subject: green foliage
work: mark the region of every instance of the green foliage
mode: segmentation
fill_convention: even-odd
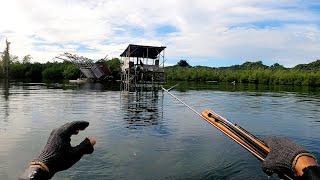
[[[54,80],[63,79],[63,75],[64,67],[60,64],[58,62],[54,62],[52,63],[48,62],[45,64],[46,68],[42,71],[42,75],[43,79],[50,79]]]
[[[78,68],[77,68],[72,64],[67,64],[64,68],[63,73],[63,77],[66,79],[75,79],[79,78],[80,74],[80,72]]]
[[[186,60],[180,60],[177,64],[177,66],[184,67],[190,67],[190,66]]]
[[[9,74],[9,66],[11,61],[10,52],[9,53],[10,47],[9,48],[10,44],[10,41],[9,43],[6,39],[6,45],[5,49],[3,53],[2,60],[2,68],[4,77],[8,78]]]
[[[31,58],[32,59],[31,55],[27,55],[23,57],[22,62],[24,64],[30,63]]]
[[[42,75],[43,65],[39,63],[35,63],[31,64],[32,63],[23,64],[17,61],[17,62],[12,63],[10,66],[10,77],[13,79],[38,79],[38,80],[42,78]]]
[[[121,63],[119,58],[114,58],[105,62],[107,63],[106,64],[109,69],[110,69],[112,76],[116,79],[120,79],[121,67]]]
[[[293,69],[298,70],[309,70],[313,71],[320,70],[320,60],[317,60],[308,64],[300,64],[294,67]]]
[[[277,70],[281,70],[286,69],[284,66],[277,63],[276,63],[272,65],[271,64],[270,69]]]
[[[10,78],[15,79],[31,79],[35,80],[48,79],[58,80],[59,79],[75,79],[79,77],[80,73],[79,71],[72,63],[68,62],[61,62],[63,63],[54,62],[52,63],[48,62],[44,64],[38,63],[29,63],[31,62],[20,63],[19,61],[15,61],[10,64]]]
[[[30,63],[28,64],[30,68],[25,72],[25,76],[31,79],[40,79],[42,78],[43,64],[37,63],[30,64]]]
[[[220,69],[229,69],[236,70],[234,69],[241,70],[239,69],[244,70],[251,70],[262,69],[266,69],[269,67],[265,65],[261,62],[263,61],[249,62],[248,61],[246,62],[241,65],[235,65],[228,67],[223,67]]]
[[[247,62],[243,64],[226,68],[212,68],[199,66],[195,67],[188,68],[184,68],[177,66],[167,67],[165,71],[166,80],[171,81],[194,81],[199,82],[207,81],[230,82],[247,83],[275,85],[295,85],[299,86],[303,85],[306,86],[320,86],[320,71],[310,71],[312,70],[305,71],[293,69],[287,69],[282,66],[278,64],[275,64],[270,67],[262,64],[262,62],[257,62],[253,63]],[[317,65],[317,63],[312,63],[313,65]]]
[[[3,60],[2,61],[3,57],[4,56],[0,55],[0,78],[4,77],[3,70],[4,69]]]
[[[12,63],[10,66],[10,77],[14,79],[21,79],[25,77],[25,72],[27,71],[27,67],[25,66],[24,66],[18,62],[16,63]]]

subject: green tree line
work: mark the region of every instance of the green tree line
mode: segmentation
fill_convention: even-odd
[[[230,67],[215,68],[199,66],[192,67],[190,66],[180,66],[179,63],[175,66],[167,67],[165,71],[166,81],[197,81],[202,82],[209,81],[226,82],[249,83],[259,84],[282,85],[295,85],[316,86],[320,86],[320,60],[315,61],[309,64],[298,65],[293,68],[286,68],[281,65],[277,64],[270,66],[263,65],[261,61],[255,62],[247,62],[241,65],[230,66]]]
[[[319,60],[306,65],[298,65],[293,68],[286,68],[278,64],[270,66],[263,65],[262,62],[247,62],[241,65],[232,66],[228,67],[216,68],[201,66],[197,66],[193,67],[184,65],[182,66],[178,65],[165,68],[165,76],[167,81],[185,81],[204,82],[209,81],[226,82],[247,83],[262,84],[277,85],[320,86],[320,60]],[[9,75],[11,79],[49,80],[75,79],[80,77],[80,71],[69,61],[57,62],[37,63],[39,62],[30,63],[30,56],[22,58],[22,61],[15,60],[10,62],[9,67]],[[111,72],[115,80],[120,78],[120,68],[121,64],[118,58],[113,59],[105,62],[111,71]],[[0,71],[0,78],[4,78],[6,76]]]
[[[29,63],[21,63],[18,61],[14,62],[11,62],[9,66],[10,71],[9,72],[9,77],[12,79],[29,79],[36,80],[49,79],[47,80],[71,79],[78,78],[80,74],[79,70],[70,62],[66,61],[62,62],[58,62],[36,63],[38,62],[33,63],[27,62]]]
[[[53,62],[39,63],[37,62],[31,63],[27,61],[11,61],[9,65],[9,75],[10,79],[19,79],[42,80],[55,80],[72,79],[76,79],[80,77],[80,71],[75,65],[68,61],[58,62]],[[120,79],[120,61],[117,57],[112,59],[104,62],[111,71],[112,75],[115,79]],[[5,75],[2,70],[0,73],[0,78],[5,78]]]

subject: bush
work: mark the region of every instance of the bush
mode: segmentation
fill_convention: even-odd
[[[74,66],[75,65],[69,64],[71,65],[67,65],[64,69],[63,73],[63,77],[66,79],[76,79],[80,76],[80,72],[79,69]]]
[[[119,59],[117,58],[113,58],[113,59],[106,61],[106,64],[108,68],[109,68],[114,79],[120,79],[121,69],[121,63]]]
[[[46,80],[50,79],[54,80],[63,79],[63,73],[64,67],[59,64],[55,62],[56,63],[46,63],[46,68],[42,71],[42,75],[43,79],[48,79]]]

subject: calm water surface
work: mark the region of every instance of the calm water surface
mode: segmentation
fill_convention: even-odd
[[[89,84],[73,87],[47,86],[40,84],[0,83],[0,179],[16,179],[24,169],[27,163],[39,154],[45,144],[49,134],[52,129],[65,123],[76,120],[85,120],[90,122],[90,126],[83,132],[73,137],[72,144],[77,144],[87,136],[97,136],[97,141],[94,153],[83,157],[81,161],[70,169],[56,174],[53,179],[204,179],[267,179],[260,168],[260,162],[251,155],[169,96],[160,92],[126,93],[102,84]],[[236,86],[209,85],[209,89],[191,85],[187,88],[179,88],[172,92],[200,111],[208,108],[212,108],[233,122],[237,123],[259,137],[265,137],[270,135],[285,136],[291,138],[314,153],[320,158],[320,89],[314,89],[296,92],[289,87],[283,89],[275,88],[243,88]]]

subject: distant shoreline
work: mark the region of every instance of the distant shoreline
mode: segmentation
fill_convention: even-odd
[[[255,62],[247,62],[241,65],[233,65],[235,66],[217,68],[202,66],[195,66],[193,67],[189,65],[183,66],[178,65],[165,67],[165,77],[166,81],[177,81],[200,82],[222,83],[223,82],[236,84],[243,83],[273,85],[286,85],[303,86],[320,87],[320,60],[318,60],[308,64],[301,64],[291,68],[286,68],[279,64],[276,64],[269,66],[264,65],[261,61]],[[55,81],[60,81],[72,79],[76,79],[80,77],[80,72],[71,62],[66,61],[62,62],[48,62],[43,64],[39,63],[25,63],[15,62],[10,64],[10,80],[27,80],[32,82]],[[120,79],[121,67],[120,69],[121,64],[119,58],[115,58],[104,62],[109,68],[112,74],[112,78],[111,81],[115,81]],[[2,72],[0,72],[0,79],[4,78]]]

